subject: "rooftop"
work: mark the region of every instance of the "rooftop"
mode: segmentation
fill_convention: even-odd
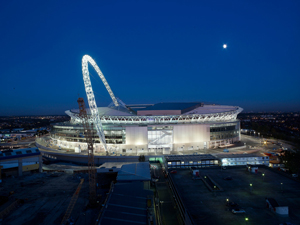
[[[214,156],[210,154],[200,154],[198,155],[170,155],[165,157],[166,159],[166,161],[193,161],[210,160],[214,160],[218,159]]]
[[[139,111],[146,110],[182,110],[191,108],[195,108],[201,106],[202,103],[200,102],[191,102],[189,103],[160,103],[156,104],[140,109],[139,110]]]
[[[141,182],[135,182],[133,183],[116,183],[113,188],[113,191],[111,192],[100,220],[99,224],[105,224],[116,225],[123,224],[121,225],[139,224],[143,224],[147,225],[148,223],[147,203],[147,199],[152,199],[153,192],[148,190],[144,190],[143,183]]]
[[[138,163],[135,163],[131,164],[123,165],[120,171],[118,172],[117,181],[147,181],[151,180],[150,171],[150,167],[149,162],[142,162]]]

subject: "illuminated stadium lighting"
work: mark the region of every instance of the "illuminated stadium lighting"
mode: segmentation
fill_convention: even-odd
[[[201,102],[168,103],[148,104],[126,104],[116,97],[112,91],[106,79],[94,60],[90,56],[86,55],[82,59],[82,67],[83,79],[87,96],[89,108],[87,111],[89,122],[94,124],[94,129],[98,134],[94,136],[95,144],[95,152],[110,151],[119,153],[149,154],[153,153],[170,154],[170,151],[184,151],[187,155],[189,151],[195,151],[194,146],[197,146],[197,150],[214,148],[231,144],[240,140],[240,122],[236,117],[243,109],[237,106],[231,106],[211,104],[205,104]],[[85,132],[83,128],[83,122],[80,116],[78,108],[65,111],[71,118],[70,122],[52,124],[51,143],[55,146],[69,149],[79,152],[86,149],[85,136]],[[99,76],[107,90],[113,102],[106,107],[98,107],[95,98],[88,68],[88,64],[91,64]]]

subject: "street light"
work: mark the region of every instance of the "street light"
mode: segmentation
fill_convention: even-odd
[[[252,183],[250,183],[250,192],[252,192]]]
[[[250,220],[246,217],[245,220],[246,221]]]
[[[264,181],[265,174],[264,173],[262,174],[263,180]]]
[[[283,191],[283,183],[281,183],[281,191]]]

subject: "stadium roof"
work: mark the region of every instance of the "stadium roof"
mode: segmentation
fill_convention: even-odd
[[[141,109],[139,109],[139,111],[146,110],[182,110],[191,108],[195,108],[199,106],[201,106],[201,102],[191,102],[187,103],[161,103],[155,104],[151,106]]]
[[[119,109],[115,109],[108,107],[98,107],[98,111],[100,116],[104,115],[111,116],[132,116],[136,115],[132,113],[128,110],[126,110],[122,107],[119,107]],[[71,112],[80,114],[79,113],[79,109],[72,109]],[[88,108],[86,110],[88,115],[89,113],[90,115],[90,109]]]

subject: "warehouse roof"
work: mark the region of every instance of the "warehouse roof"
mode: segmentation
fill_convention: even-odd
[[[114,225],[123,224],[121,225],[141,224],[148,225],[148,221],[147,200],[153,198],[153,192],[149,190],[144,190],[143,183],[139,182],[134,182],[132,183],[116,183],[113,187],[105,207],[102,215],[100,219],[99,224],[107,224]]]
[[[150,171],[150,167],[149,162],[141,162],[139,163],[135,163],[131,164],[123,165],[121,169],[118,173],[117,177],[117,181],[149,181],[151,180]]]

